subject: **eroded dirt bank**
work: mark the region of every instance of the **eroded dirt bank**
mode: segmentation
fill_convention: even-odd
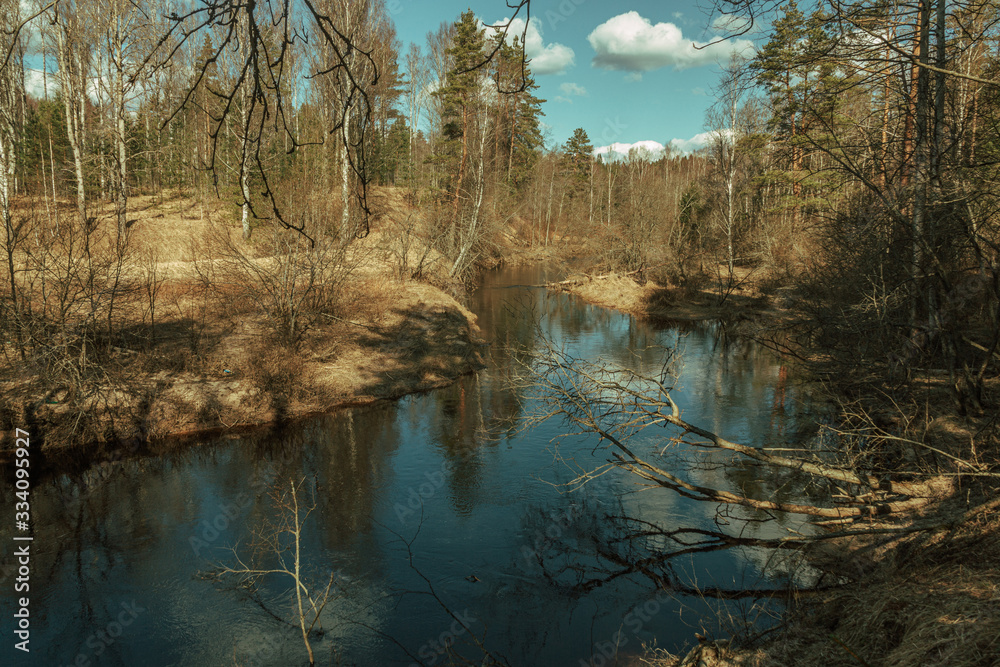
[[[145,426],[150,437],[157,438],[195,433],[207,429],[260,425],[353,405],[360,405],[439,387],[482,367],[480,348],[484,344],[472,313],[439,289],[423,284],[408,282],[391,285],[393,305],[378,321],[334,321],[329,324],[343,335],[329,350],[311,351],[292,358],[280,356],[262,359],[252,354],[234,354],[235,359],[213,375],[197,377],[187,374],[170,378],[151,404]]]

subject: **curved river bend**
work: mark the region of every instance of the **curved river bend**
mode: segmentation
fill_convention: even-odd
[[[515,665],[573,666],[608,663],[615,643],[622,665],[646,643],[677,651],[702,627],[713,606],[696,599],[656,597],[648,580],[624,577],[586,593],[573,593],[545,577],[534,555],[580,539],[606,513],[627,509],[632,515],[708,527],[718,520],[714,509],[659,492],[638,493],[634,481],[616,470],[570,494],[558,484],[574,476],[564,461],[597,468],[608,454],[585,436],[562,440],[556,460],[553,441],[566,427],[550,421],[524,433],[511,427],[528,397],[506,386],[518,363],[506,343],[534,346],[539,331],[577,357],[658,369],[665,346],[680,345],[683,363],[675,396],[688,420],[745,443],[805,442],[815,429],[807,398],[787,383],[778,359],[746,342],[726,341],[715,324],[666,329],[531,286],[560,277],[530,266],[490,273],[470,303],[485,337],[493,341],[488,368],[447,388],[385,404],[316,418],[271,433],[208,442],[160,456],[96,465],[82,473],[40,480],[31,491],[35,531],[31,578],[32,652],[14,665],[307,665],[300,630],[269,613],[292,619],[287,580],[266,578],[259,592],[263,607],[229,583],[207,576],[214,564],[235,565],[232,546],[245,550],[253,529],[276,514],[265,490],[276,481],[302,478],[318,504],[303,528],[303,566],[315,582],[335,572],[340,594],[323,613],[324,632],[312,638],[318,664],[375,665],[449,664],[444,645],[474,657],[470,635],[444,610],[442,603],[470,626],[486,647]],[[766,553],[722,552],[678,562],[678,567],[701,584],[739,586],[768,581],[761,569]],[[13,543],[7,521],[0,530],[3,563],[12,562]],[[701,481],[723,485],[735,483],[727,470],[705,470]],[[11,650],[14,622],[7,612],[1,622],[5,655]],[[14,608],[13,579],[8,575],[0,593],[5,611]],[[3,507],[13,507],[13,489],[4,484]]]

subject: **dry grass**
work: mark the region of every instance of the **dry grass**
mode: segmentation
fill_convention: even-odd
[[[987,513],[957,530],[885,545],[874,552],[876,560],[861,580],[817,598],[806,598],[788,614],[789,625],[757,648],[732,648],[725,642],[701,644],[683,657],[661,652],[649,652],[642,664],[660,667],[993,667],[1000,665],[1000,530],[1000,518]],[[838,555],[846,569],[861,550],[844,545]]]
[[[715,277],[705,275],[686,281],[684,285],[660,284],[651,280],[641,284],[629,276],[613,273],[603,276],[576,276],[574,281],[563,288],[588,302],[638,316],[664,320],[696,320],[725,319],[742,316],[749,316],[766,311],[776,315],[764,287],[774,277],[764,272],[754,272],[737,266],[735,284],[723,300],[720,295],[722,291]]]
[[[378,192],[381,210],[370,236],[353,244],[345,256],[335,258],[341,268],[335,283],[326,278],[320,305],[311,301],[301,334],[291,345],[278,340],[252,284],[231,277],[233,262],[222,252],[226,247],[238,249],[245,269],[248,261],[273,274],[280,261],[267,230],[257,230],[249,243],[243,243],[232,207],[218,201],[206,206],[191,197],[133,197],[127,272],[154,272],[158,282],[154,335],[112,355],[106,380],[114,385],[99,390],[100,404],[87,405],[86,423],[66,421],[72,409],[64,395],[33,408],[32,420],[47,432],[64,434],[45,444],[55,448],[103,440],[150,438],[266,423],[440,386],[481,365],[475,317],[448,294],[425,283],[399,278],[392,254],[385,251],[405,219],[413,220],[413,212],[401,191]],[[25,406],[37,402],[41,378],[32,379],[23,373],[3,378],[4,399],[0,412],[5,423],[23,419]],[[425,237],[418,218],[411,240],[411,253],[422,252],[419,247]],[[104,224],[112,209],[93,211]]]

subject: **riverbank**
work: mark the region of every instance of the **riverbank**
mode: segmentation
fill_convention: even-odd
[[[815,586],[822,592],[807,591],[793,599],[776,626],[771,618],[717,619],[719,628],[729,627],[733,638],[691,637],[692,648],[678,654],[650,649],[639,663],[658,667],[849,667],[884,665],[923,667],[927,665],[996,665],[1000,650],[1000,520],[979,475],[991,468],[981,460],[952,468],[944,460],[964,460],[969,444],[991,428],[990,419],[956,415],[951,406],[942,377],[923,376],[922,395],[909,398],[921,402],[923,414],[883,404],[871,397],[854,397],[855,416],[871,414],[886,431],[903,437],[913,449],[926,448],[943,458],[916,478],[940,489],[927,507],[903,515],[823,528],[830,536],[842,530],[846,535],[801,549],[801,568],[824,573]],[[614,274],[576,276],[548,285],[549,289],[568,292],[589,303],[660,321],[720,320],[753,324],[753,331],[774,330],[805,318],[786,289],[774,288],[767,277],[742,270],[727,293],[722,284],[683,288],[658,285],[651,281],[641,284],[630,275]],[[913,452],[905,452],[894,464],[899,472],[915,467]],[[797,359],[816,358],[815,350],[795,349]],[[867,419],[853,422],[872,433]],[[938,525],[925,531],[921,525]]]
[[[148,336],[130,340],[124,335],[81,369],[87,341],[71,343],[42,360],[8,369],[2,382],[4,435],[0,459],[9,459],[13,443],[7,436],[16,428],[28,428],[43,451],[55,456],[84,448],[95,456],[150,441],[256,427],[437,388],[482,367],[482,341],[475,316],[452,295],[461,288],[450,284],[439,257],[413,233],[414,212],[397,191],[381,191],[379,226],[339,256],[332,289],[308,291],[287,278],[288,266],[268,247],[273,241],[261,230],[246,244],[220,203],[209,208],[185,196],[149,198],[135,203],[139,212],[130,237],[131,249],[123,274],[155,298],[155,325],[148,305],[140,321],[118,323],[121,331],[148,326]],[[282,337],[284,305],[300,308],[294,341]],[[296,303],[321,297],[327,301],[310,311]],[[408,269],[422,261],[422,280],[415,280]]]
[[[148,420],[142,427],[151,438],[190,435],[207,430],[264,425],[313,414],[390,399],[443,386],[482,367],[481,346],[474,315],[442,290],[411,281],[387,283],[386,287],[392,305],[374,317],[332,320],[314,334],[308,348],[297,353],[274,345],[255,348],[237,335],[219,345],[228,351],[217,359],[214,372],[197,376],[187,373],[167,378],[160,389],[150,406]]]
[[[915,537],[888,539],[871,537],[830,544],[825,550],[826,566],[838,569],[851,582],[795,601],[779,625],[751,642],[702,640],[686,654],[672,655],[663,651],[650,651],[643,664],[658,667],[844,667],[887,665],[902,667],[995,667],[1000,661],[1000,522],[995,500],[969,513],[957,512],[953,523],[931,533]]]
[[[699,636],[692,649],[676,654],[650,649],[640,663],[660,667],[823,667],[961,665],[1000,665],[1000,500],[997,496],[997,432],[994,415],[956,410],[947,374],[927,368],[908,368],[906,384],[879,376],[892,370],[872,366],[849,382],[827,381],[828,389],[842,408],[838,422],[847,443],[862,446],[882,458],[867,461],[889,478],[919,480],[940,489],[930,504],[918,510],[822,529],[832,537],[802,550],[803,566],[823,573],[815,591],[794,598],[777,625],[763,632],[732,624],[733,640]],[[727,290],[721,281],[685,288],[638,282],[629,275],[572,276],[547,287],[576,295],[586,302],[661,321],[705,320],[752,321],[754,332],[776,331],[809,321],[809,316],[793,298],[793,292],[765,276],[742,271]],[[814,349],[788,349],[812,370],[829,368]],[[1000,394],[997,378],[986,379],[985,392]],[[853,452],[841,451],[841,460],[847,460]]]
[[[662,285],[650,280],[640,283],[633,274],[612,272],[598,275],[584,274],[571,275],[567,279],[548,285],[549,289],[564,291],[577,296],[589,303],[618,310],[635,316],[662,321],[689,321],[751,319],[761,317],[780,318],[789,314],[790,301],[781,290],[772,288],[770,276],[755,274],[752,270],[737,268],[732,285],[721,279],[714,283],[707,278],[699,283],[682,286]]]

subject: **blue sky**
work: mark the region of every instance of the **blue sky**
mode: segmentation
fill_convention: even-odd
[[[642,142],[674,143],[680,149],[697,147],[697,135],[704,133],[704,119],[719,72],[718,62],[735,50],[747,52],[751,44],[747,37],[716,43],[697,51],[690,43],[707,44],[718,40],[724,18],[707,16],[696,2],[633,0],[610,2],[599,0],[532,0],[528,40],[528,53],[544,105],[547,145],[563,144],[577,127],[585,128],[595,147]],[[452,22],[469,7],[486,23],[499,22],[512,14],[503,0],[387,0],[387,5],[405,52],[409,41],[426,48],[426,35],[445,21]]]
[[[725,33],[725,17],[707,15],[702,8],[712,3],[694,0],[532,0],[526,48],[539,89],[536,94],[548,101],[543,105],[546,143],[549,148],[565,143],[577,126],[586,130],[595,148],[612,146],[617,153],[626,153],[631,145],[639,144],[654,150],[671,141],[678,150],[697,149],[705,140],[705,112],[712,103],[712,91],[719,77],[719,64],[734,51],[750,54],[752,34],[720,42]],[[497,24],[512,15],[505,0],[384,0],[402,43],[400,66],[405,67],[404,55],[412,41],[425,49],[427,33],[438,29],[442,22],[452,23],[470,7],[483,22]],[[41,90],[40,56],[29,56],[29,88]],[[512,26],[510,37],[524,28],[522,23]],[[692,42],[709,46],[700,50],[693,49]]]

